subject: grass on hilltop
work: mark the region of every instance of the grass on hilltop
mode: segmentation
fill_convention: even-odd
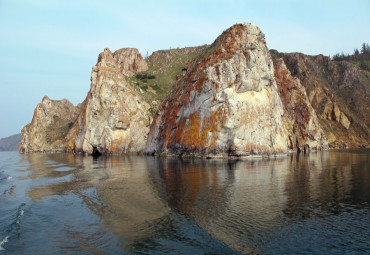
[[[131,77],[126,77],[127,81],[141,94],[144,99],[151,107],[150,111],[153,117],[160,103],[169,93],[176,82],[176,77],[181,74],[182,71],[185,66],[192,61],[203,58],[209,48],[208,44],[200,47],[191,47],[180,49],[161,50],[154,53],[146,59],[148,63],[148,70],[138,73]]]

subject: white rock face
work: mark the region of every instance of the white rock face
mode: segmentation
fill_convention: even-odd
[[[68,142],[67,149],[73,151],[81,151],[91,153],[98,151],[101,153],[107,152],[128,153],[135,153],[143,151],[145,146],[151,120],[148,111],[150,106],[144,102],[132,87],[127,83],[123,74],[126,69],[121,69],[116,61],[121,58],[118,53],[112,54],[109,49],[105,49],[99,56],[98,63],[93,67],[91,75],[91,88],[85,100],[85,106],[69,134],[67,138]],[[124,50],[119,51],[126,57]],[[126,66],[125,68],[131,69]]]
[[[256,26],[249,24],[240,24],[232,27],[222,34],[213,45],[213,53],[205,57],[192,72],[177,85],[170,94],[175,97],[168,97],[161,105],[153,122],[149,136],[147,153],[186,155],[215,156],[235,155],[240,156],[254,154],[269,154],[282,153],[287,151],[286,135],[283,123],[283,107],[277,91],[272,60],[265,43],[264,35]]]
[[[78,115],[79,108],[75,106],[66,99],[60,100],[52,100],[46,96],[45,96],[40,104],[38,104],[34,112],[33,118],[31,123],[25,126],[22,130],[22,140],[19,149],[23,152],[54,152],[63,151],[65,147],[64,139],[69,131]]]

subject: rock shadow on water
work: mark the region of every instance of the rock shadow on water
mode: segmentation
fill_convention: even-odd
[[[239,160],[217,159],[187,159],[134,156],[103,156],[98,158],[78,156],[70,154],[37,154],[21,155],[22,159],[29,162],[24,172],[34,182],[27,194],[33,199],[42,201],[50,197],[76,195],[91,213],[97,216],[106,230],[118,239],[118,250],[128,252],[145,252],[156,251],[200,253],[208,252],[232,254],[234,251],[246,254],[255,253],[270,253],[279,238],[290,229],[296,229],[298,225],[303,227],[318,226],[308,222],[335,216],[342,218],[343,213],[350,213],[365,204],[369,205],[368,169],[369,161],[368,154],[345,153],[330,151],[305,154],[294,154],[284,158]],[[280,247],[280,252],[291,251],[291,247]],[[59,168],[71,169],[67,171],[55,171]]]

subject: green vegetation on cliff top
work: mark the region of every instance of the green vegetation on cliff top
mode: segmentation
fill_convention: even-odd
[[[182,75],[182,72],[186,72],[185,68],[187,64],[193,61],[202,59],[210,47],[207,45],[196,47],[190,47],[179,49],[161,50],[154,53],[146,59],[148,64],[148,70],[137,74],[131,77],[126,77],[127,81],[140,93],[146,102],[150,104],[151,108],[150,111],[152,115],[154,115],[158,107],[163,100],[169,93],[172,88],[175,84],[178,77]]]
[[[363,43],[360,50],[356,48],[355,48],[353,53],[352,55],[348,54],[345,54],[344,52],[333,55],[332,60],[337,61],[346,61],[350,62],[355,65],[359,66],[362,70],[370,71],[370,47],[368,43]]]

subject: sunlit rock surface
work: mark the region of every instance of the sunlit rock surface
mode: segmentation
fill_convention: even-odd
[[[147,70],[148,68],[147,62],[144,60],[138,50],[134,48],[124,48],[119,50],[118,50],[113,53],[113,56],[117,63],[123,75],[127,76],[131,76],[135,74],[137,72],[142,72]]]
[[[41,151],[59,151],[82,152],[90,154],[111,153],[129,154],[134,153],[145,153],[165,156],[216,157],[283,154],[291,150],[325,149],[329,146],[335,148],[370,147],[370,106],[369,95],[370,73],[360,68],[352,61],[333,61],[323,55],[309,56],[299,53],[281,53],[267,49],[264,35],[259,28],[251,24],[236,24],[220,35],[212,45],[155,52],[145,60],[135,48],[123,48],[112,53],[108,48],[101,53],[91,73],[91,88],[84,102],[76,108],[66,100],[57,101],[46,98],[36,108],[33,120],[22,131],[22,141],[19,148],[22,152]]]
[[[81,106],[76,107],[66,99],[60,100],[52,100],[46,96],[45,96],[40,104],[37,105],[31,123],[22,128],[22,140],[18,149],[23,152],[51,152],[64,151],[65,145],[64,139],[69,131],[78,115]]]
[[[225,31],[213,44],[204,58],[190,69],[185,77],[179,81],[165,101],[160,106],[150,130],[147,152],[163,155],[218,156],[241,156],[253,154],[269,154],[282,153],[287,151],[286,135],[283,123],[283,108],[274,78],[273,64],[265,42],[265,37],[258,27],[250,24],[238,24]]]
[[[143,151],[146,143],[149,126],[151,119],[148,111],[149,106],[127,82],[123,73],[129,72],[145,67],[136,64],[142,60],[141,56],[137,58],[137,50],[128,49],[128,52],[123,49],[112,54],[109,49],[105,49],[99,56],[97,64],[93,67],[91,75],[91,88],[85,100],[85,105],[75,124],[69,133],[67,139],[67,150],[72,151],[79,151],[89,153],[104,153],[108,152],[125,153],[135,153]]]

